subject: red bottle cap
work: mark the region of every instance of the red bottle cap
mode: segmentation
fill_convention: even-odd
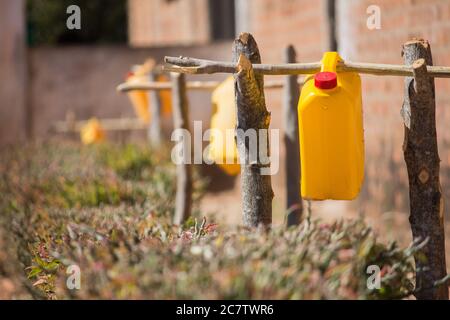
[[[134,72],[129,71],[129,73],[128,71],[125,77],[125,79],[127,79],[133,76],[134,76]]]
[[[331,89],[336,87],[337,85],[337,74],[333,72],[318,72],[315,76],[314,78],[315,82],[315,87],[319,88],[320,89]]]

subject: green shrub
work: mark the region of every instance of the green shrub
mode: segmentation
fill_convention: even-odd
[[[269,232],[253,232],[240,228],[232,228],[192,218],[183,226],[171,225],[175,188],[175,170],[166,150],[154,151],[145,146],[130,145],[118,146],[107,145],[86,147],[71,143],[46,143],[8,149],[0,154],[0,194],[0,278],[4,276],[14,280],[17,287],[22,289],[20,297],[27,294],[34,298],[63,299],[79,298],[94,299],[127,298],[168,299],[380,299],[409,297],[413,287],[414,273],[412,257],[418,247],[400,249],[395,243],[388,245],[379,242],[373,232],[360,220],[327,224],[308,219],[300,226],[286,230],[277,227]],[[81,268],[81,290],[67,290],[67,267],[74,264]],[[377,265],[381,270],[381,289],[372,291],[367,288],[368,265]],[[201,180],[196,185],[196,200],[200,197],[205,186]]]
[[[30,279],[51,298],[156,299],[379,299],[407,297],[413,288],[413,247],[402,251],[394,244],[386,246],[377,242],[373,233],[360,221],[343,221],[330,225],[322,224],[317,221],[287,230],[277,228],[270,232],[251,232],[241,229],[217,229],[217,225],[200,222],[191,227],[178,228],[171,225],[168,220],[143,211],[123,208],[122,210],[90,210],[82,212],[56,212],[48,217],[53,225],[45,227],[49,234],[33,244],[33,264],[29,271]],[[82,277],[81,290],[67,290],[65,283],[67,276],[65,271],[68,266],[74,264],[80,266]],[[378,265],[382,271],[381,290],[367,290],[367,267],[373,264]]]
[[[32,206],[67,208],[97,207],[101,205],[117,205],[121,203],[141,203],[147,200],[149,194],[171,195],[174,191],[174,171],[167,158],[163,158],[159,153],[152,154],[148,148],[129,145],[117,147],[106,145],[83,147],[73,144],[56,144],[49,143],[33,145],[23,148],[12,149],[2,153],[0,191],[3,195],[1,204],[4,208],[18,210]],[[160,161],[168,165],[163,165],[152,171],[154,161]]]

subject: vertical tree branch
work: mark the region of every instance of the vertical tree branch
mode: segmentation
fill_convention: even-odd
[[[270,122],[270,114],[267,110],[265,103],[263,75],[253,73],[252,63],[261,63],[261,58],[256,42],[251,34],[242,32],[234,42],[232,61],[238,63],[238,72],[234,75],[235,81],[235,94],[237,113],[237,124],[236,137],[241,166],[242,205],[244,225],[248,227],[257,227],[261,225],[269,227],[272,221],[272,205],[273,193],[271,185],[271,175],[261,173],[270,168],[270,164],[263,160],[259,152],[253,152],[264,146],[269,153],[269,143],[268,130]],[[262,129],[266,129],[266,136],[261,137],[260,133]]]
[[[300,160],[299,141],[298,118],[297,106],[300,92],[297,77],[296,75],[287,75],[285,79],[283,90],[283,113],[284,133],[285,157],[285,168],[286,190],[287,197],[286,201],[287,222],[287,226],[290,226],[299,224],[301,216],[303,210],[302,201],[300,194]],[[284,57],[285,63],[296,63],[296,53],[293,46],[289,45],[284,51]]]
[[[337,51],[338,43],[337,44],[336,27],[336,1],[334,0],[326,0],[325,5],[325,12],[327,32],[327,39],[326,50],[329,51]]]
[[[183,154],[189,153],[183,157],[182,163],[177,165],[177,184],[175,208],[174,223],[179,225],[186,221],[191,216],[192,200],[193,187],[191,156],[190,136],[189,139],[183,139]],[[185,74],[171,73],[172,83],[172,92],[173,112],[174,130],[183,130],[191,133],[187,100]]]
[[[403,56],[406,65],[412,65],[414,72],[414,77],[405,77],[405,93],[404,102],[401,113],[405,124],[405,133],[403,149],[409,178],[410,220],[412,232],[414,239],[429,240],[421,252],[424,258],[416,256],[416,299],[448,299],[448,289],[445,284],[438,287],[433,287],[434,283],[446,276],[444,217],[443,201],[439,178],[439,168],[440,162],[438,151],[435,118],[435,94],[434,79],[427,74],[427,65],[432,65],[432,57],[429,43],[423,40],[414,40],[406,43],[403,47]]]
[[[148,130],[148,138],[151,145],[156,147],[160,146],[161,142],[161,109],[160,92],[156,90],[150,90],[148,94],[149,94],[150,116],[150,122]],[[148,77],[150,82],[156,81],[156,77],[154,72],[150,72]]]

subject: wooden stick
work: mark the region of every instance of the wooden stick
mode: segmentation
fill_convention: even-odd
[[[135,130],[139,130],[146,129],[148,126],[138,119],[134,118],[122,118],[118,119],[99,119],[102,127],[103,128],[108,131],[116,131]],[[58,121],[53,124],[52,129],[53,131],[61,133],[80,132],[82,127],[89,121],[87,120],[75,121],[71,120],[69,121]]]
[[[285,77],[285,83],[283,91],[283,116],[284,130],[285,162],[286,197],[287,227],[299,224],[303,208],[300,193],[300,158],[299,141],[298,118],[297,106],[300,93],[300,88],[297,79],[297,75],[289,75]],[[296,53],[294,47],[291,45],[284,49],[285,63],[294,63],[296,59]]]
[[[327,41],[326,45],[327,51],[337,51],[337,36],[336,31],[337,33],[336,22],[336,0],[326,0],[325,4],[323,7],[324,12],[323,16],[327,18],[324,20],[327,31],[326,33],[327,35]]]
[[[409,182],[410,214],[409,218],[414,239],[428,240],[427,244],[421,251],[424,257],[416,256],[416,291],[415,295],[417,299],[449,299],[447,284],[434,287],[435,282],[446,276],[444,215],[443,200],[439,177],[439,171],[440,161],[438,151],[435,117],[435,94],[434,79],[430,77],[427,71],[432,64],[431,50],[428,42],[421,40],[415,40],[406,43],[403,47],[403,55],[405,63],[413,70],[414,76],[405,78],[405,93],[404,102],[401,113],[403,117],[405,128],[405,134],[403,147],[404,157],[407,167]]]
[[[237,63],[206,60],[184,57],[175,57],[165,56],[165,62],[169,63],[163,66],[165,71],[177,72],[189,74],[233,73],[237,72]],[[345,61],[340,63],[337,67],[337,71],[342,72],[355,72],[367,74],[387,76],[413,76],[413,70],[411,66],[403,65],[367,63]],[[315,62],[311,63],[274,64],[257,64],[252,66],[255,73],[269,75],[288,75],[311,74],[319,72],[321,67],[321,62]],[[427,66],[427,71],[430,77],[450,78],[450,67],[434,66]]]
[[[121,92],[125,92],[133,90],[172,90],[172,82],[148,82],[136,83],[122,83],[117,87],[117,91]],[[203,82],[199,81],[191,81],[186,84],[187,89],[208,90],[212,90],[218,86],[219,82],[215,81],[205,81]]]
[[[181,225],[191,216],[193,185],[191,160],[192,158],[190,139],[182,139],[181,150],[179,150],[183,155],[183,159],[178,159],[180,160],[177,165],[177,185],[175,207],[174,224]],[[171,74],[172,82],[172,87],[173,119],[175,132],[187,131],[187,132],[191,133],[188,109],[188,104],[187,100],[185,76],[183,74],[173,73]]]
[[[134,90],[171,90],[172,86],[171,82],[154,82],[150,81],[136,84],[134,83],[123,83],[117,86],[117,91],[122,92],[126,92]],[[211,91],[221,84],[221,81],[188,81],[186,84],[187,89],[192,90],[202,90]],[[264,87],[266,89],[275,89],[282,88],[284,84],[282,80],[273,80],[265,82]],[[298,85],[303,84],[303,79],[299,79]]]
[[[271,178],[270,174],[264,174],[264,170],[270,169],[270,163],[264,163],[261,158],[260,152],[254,152],[264,145],[268,153],[269,149],[269,137],[260,137],[260,129],[268,131],[270,120],[270,115],[265,104],[263,75],[253,73],[252,63],[256,64],[261,62],[259,50],[253,36],[247,33],[243,33],[234,41],[232,59],[237,65],[237,72],[234,76],[235,80],[235,95],[237,111],[237,125],[236,136],[241,168],[241,179],[243,222],[246,227],[270,227],[272,220],[272,205],[273,193],[271,185]],[[255,132],[256,141],[246,139],[246,133]]]
[[[161,144],[161,105],[160,96],[158,91],[150,91],[148,95],[149,95],[149,109],[151,120],[149,124],[148,133],[148,138],[151,145],[158,148]],[[154,82],[156,79],[156,75],[154,72],[150,72],[147,79],[151,82]]]
[[[76,114],[72,110],[68,110],[70,111],[66,112],[66,117],[67,130],[68,128],[67,132],[74,132],[76,128],[76,122],[77,124],[76,118]]]

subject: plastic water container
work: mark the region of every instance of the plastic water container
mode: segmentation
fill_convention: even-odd
[[[210,140],[208,158],[212,160],[228,175],[234,176],[240,173],[240,165],[238,162],[238,155],[236,143],[234,137],[234,132],[236,125],[236,113],[235,106],[234,81],[233,77],[229,77],[219,85],[212,93],[212,112],[211,123]]]
[[[88,145],[96,143],[103,142],[105,139],[106,135],[104,130],[100,122],[97,118],[92,118],[85,124],[84,124],[80,131],[80,137],[83,144]]]
[[[149,109],[149,101],[147,91],[143,90],[131,90],[127,94],[131,102],[136,114],[141,121],[146,124],[150,124],[150,117],[151,117]],[[147,80],[147,76],[138,76],[133,73],[129,73],[127,76],[126,82],[132,84],[139,84]]]
[[[336,67],[341,58],[337,52],[326,52],[323,57],[321,71],[307,78],[302,88],[298,108],[301,164],[301,194],[304,199],[321,200],[329,199],[342,200],[352,200],[359,194],[362,185],[364,174],[364,139],[362,109],[361,82],[359,75],[353,72],[337,72]]]
[[[147,90],[131,90],[127,94],[130,100],[137,116],[144,124],[149,124],[151,120],[150,107],[150,101]],[[158,92],[160,100],[161,112],[162,116],[167,116],[171,114],[172,109],[171,90],[161,90]],[[146,83],[148,80],[148,74],[143,72],[129,72],[126,78],[126,82],[132,84],[137,84]],[[170,79],[166,75],[162,74],[156,77],[156,82],[168,82]]]

